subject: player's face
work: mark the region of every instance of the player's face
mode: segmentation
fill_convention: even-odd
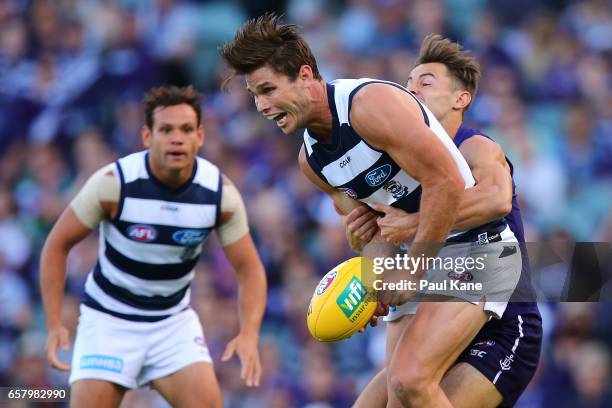
[[[153,114],[153,129],[144,128],[142,134],[144,146],[149,149],[149,153],[153,166],[164,171],[172,172],[191,169],[195,157],[204,140],[204,132],[202,127],[198,127],[196,113],[190,105],[180,104],[181,105],[163,106],[157,107]]]
[[[441,121],[450,113],[456,109],[457,98],[462,91],[457,89],[456,85],[449,73],[445,65],[438,63],[427,63],[416,66],[411,72],[407,82],[406,87],[422,102],[431,110],[437,119]]]
[[[258,111],[262,113],[268,120],[274,120],[279,128],[286,134],[291,133],[298,129],[306,127],[310,104],[305,82],[311,78],[304,79],[300,76],[293,81],[286,75],[277,73],[268,67],[264,66],[245,76],[248,90],[253,96]]]

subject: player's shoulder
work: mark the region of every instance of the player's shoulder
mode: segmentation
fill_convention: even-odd
[[[404,87],[394,82],[375,78],[363,77],[365,78],[349,79],[337,79],[329,83],[334,86],[336,95],[345,95],[355,91],[358,88],[360,88],[370,84],[384,84],[396,86],[401,88],[405,88]]]
[[[118,170],[115,162],[111,162],[99,168],[86,178],[86,185],[93,186],[94,189],[98,189],[104,186],[119,184],[120,182],[120,178]]]
[[[459,149],[463,156],[469,161],[485,159],[490,159],[505,160],[505,154],[501,146],[492,139],[485,135],[477,133],[466,139],[460,144]]]
[[[206,159],[198,156],[196,156],[196,160],[197,166],[196,173],[194,177],[193,182],[215,192],[221,188],[222,184],[222,177],[221,171],[218,166]]]
[[[371,78],[361,78],[357,79],[337,79],[331,82],[332,87],[330,91],[332,94],[327,97],[333,97],[333,101],[336,109],[339,122],[341,124],[350,122],[349,118],[349,114],[351,110],[354,98],[361,93],[366,86],[370,87],[372,85],[376,87],[381,86],[392,85],[401,88],[401,85],[388,81]]]
[[[465,137],[461,140],[460,147],[478,147],[494,149],[501,149],[501,146],[494,140],[482,132],[474,128],[469,136]],[[457,135],[456,137],[461,137],[461,135]]]
[[[393,82],[379,79],[369,78],[361,78],[357,79],[337,79],[331,82],[333,88],[334,98],[337,104],[344,101],[350,102],[353,97],[367,87],[368,89],[375,88],[384,87],[385,89],[391,86],[407,91],[403,86]]]
[[[123,166],[130,165],[132,166],[138,164],[143,164],[147,153],[147,150],[143,150],[141,151],[135,152],[122,157],[118,159],[117,158],[117,163],[119,163]]]
[[[123,183],[129,183],[139,179],[145,179],[149,177],[146,168],[146,158],[147,150],[141,151],[129,154],[118,159],[115,163],[118,174]]]

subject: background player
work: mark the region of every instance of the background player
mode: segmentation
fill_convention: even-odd
[[[71,371],[71,406],[86,407],[94,400],[99,407],[119,406],[126,389],[150,384],[175,407],[221,407],[221,394],[198,317],[190,307],[190,284],[203,243],[210,232],[216,230],[228,259],[236,270],[239,288],[240,333],[229,343],[223,356],[224,361],[237,352],[242,365],[241,376],[248,386],[257,386],[261,373],[257,344],[266,295],[265,273],[249,234],[245,210],[239,192],[214,164],[196,156],[204,141],[204,130],[201,124],[200,94],[191,88],[162,87],[151,90],[144,98],[146,123],[141,132],[142,140],[147,150],[132,154],[102,168],[91,177],[54,226],[43,249],[40,281],[48,329],[47,348],[48,359],[54,368]],[[67,256],[72,247],[87,236],[100,223],[100,244],[98,262],[87,278],[71,366],[57,359],[58,347],[69,348],[68,333],[60,319]]]
[[[459,46],[438,35],[429,35],[423,40],[419,56],[407,82],[407,88],[429,107],[452,138],[469,165],[478,183],[474,187],[464,190],[454,228],[471,228],[505,216],[519,242],[524,242],[524,233],[513,181],[511,165],[498,145],[477,130],[467,128],[462,124],[465,111],[471,106],[478,87],[480,71],[477,61]],[[488,322],[443,379],[442,387],[455,407],[490,406],[512,406],[533,376],[538,363],[541,340],[541,319],[526,269],[515,294],[523,302],[509,304],[501,319]],[[386,215],[382,218],[366,207],[358,207],[346,217],[348,238],[353,248],[358,252],[380,227],[381,235],[388,241],[396,244],[412,241],[418,222],[418,213],[410,213],[384,205],[372,205]],[[416,307],[408,304],[393,310],[387,318],[387,350],[393,350],[400,335],[409,324]],[[361,407],[386,406],[386,375],[383,370],[364,390],[355,405]],[[513,356],[514,363],[500,375],[499,361],[507,356]],[[517,347],[513,349],[515,340],[521,336]]]
[[[445,241],[454,221],[454,213],[462,186],[473,186],[473,179],[465,162],[435,118],[405,90],[394,84],[376,80],[339,80],[327,85],[318,73],[316,62],[308,46],[292,25],[280,25],[276,16],[266,15],[256,20],[249,21],[237,32],[233,41],[223,47],[222,54],[236,74],[245,75],[248,90],[253,94],[258,111],[277,124],[285,134],[305,127],[304,142],[299,158],[300,166],[309,179],[332,197],[337,207],[346,214],[355,206],[353,198],[369,204],[381,201],[413,212],[420,208],[420,220],[410,255],[434,256],[439,248],[420,244]],[[425,303],[421,305],[411,326],[401,336],[390,367],[390,389],[405,406],[450,406],[450,402],[440,387],[442,376],[489,318],[487,311],[503,313],[504,306],[478,300],[473,304],[465,302]],[[498,271],[486,271],[513,288],[514,277],[520,274],[515,261],[520,256],[516,251]],[[410,295],[406,290],[378,293],[383,304],[396,305],[404,303]],[[496,230],[498,240],[512,242],[516,239],[502,221],[482,227],[484,231]],[[455,235],[459,241],[479,231],[460,231]],[[414,271],[417,278],[424,271]],[[378,250],[371,256],[382,256]],[[404,280],[412,275],[403,275]]]

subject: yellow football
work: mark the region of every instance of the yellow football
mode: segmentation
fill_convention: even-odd
[[[307,325],[312,336],[319,341],[326,342],[338,341],[349,337],[368,323],[376,308],[376,299],[375,292],[366,281],[367,273],[372,270],[372,259],[364,257],[354,257],[340,264],[327,273],[321,280],[315,289],[307,313]]]

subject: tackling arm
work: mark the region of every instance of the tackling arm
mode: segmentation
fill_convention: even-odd
[[[501,218],[508,214],[512,208],[512,182],[510,170],[501,147],[496,143],[482,136],[474,136],[466,141],[461,145],[460,149],[478,183],[473,187],[463,190],[459,202],[459,210],[453,228],[455,230],[468,230]],[[419,213],[409,214],[401,210],[382,205],[374,205],[375,209],[386,213],[385,218],[379,221],[382,235],[387,241],[395,243],[408,242],[414,240],[419,222]]]
[[[482,136],[475,136],[465,141],[461,146],[460,150],[471,169],[477,184],[473,187],[465,190],[461,196],[457,218],[454,228],[459,230],[474,228],[507,215],[512,210],[512,181],[510,170],[501,147],[496,143]]]

